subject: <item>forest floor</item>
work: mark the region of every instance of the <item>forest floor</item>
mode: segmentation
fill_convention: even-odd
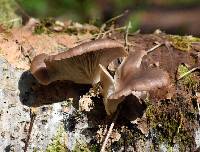
[[[45,20],[41,22],[31,19],[28,24],[22,27],[8,30],[0,28],[0,75],[1,83],[0,92],[0,104],[2,105],[0,109],[0,149],[7,151],[21,151],[25,149],[29,151],[100,151],[101,146],[111,122],[113,118],[106,115],[101,95],[96,95],[89,85],[70,84],[64,81],[58,81],[45,86],[38,83],[30,73],[29,69],[31,62],[35,56],[42,53],[53,54],[65,51],[80,44],[100,38],[108,38],[113,39],[124,45],[128,50],[129,46],[135,50],[149,50],[157,45],[157,47],[142,60],[142,66],[158,66],[169,73],[171,82],[170,87],[166,90],[151,91],[140,109],[133,108],[138,114],[132,122],[123,117],[124,107],[120,112],[111,135],[110,139],[107,144],[107,151],[166,151],[170,150],[175,151],[195,151],[200,145],[200,131],[199,126],[200,106],[200,39],[192,36],[185,36],[169,35],[158,30],[151,34],[129,33],[126,27],[122,27],[118,28],[113,25],[98,28],[92,25],[69,22],[61,22],[53,20]],[[67,96],[69,87],[73,87],[77,88],[78,85],[80,98],[76,99],[68,99]]]

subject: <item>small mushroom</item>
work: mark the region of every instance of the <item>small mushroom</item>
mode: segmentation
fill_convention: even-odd
[[[126,102],[126,97],[132,95],[137,91],[143,92],[144,91],[149,91],[167,86],[170,82],[169,81],[169,77],[168,73],[158,68],[144,69],[141,66],[142,58],[147,54],[145,51],[141,50],[141,51],[130,52],[128,57],[125,58],[122,63],[117,70],[113,78],[106,69],[106,68],[101,65],[100,64],[101,72],[101,76],[100,80],[102,87],[102,94],[104,97],[104,103],[107,114],[110,115],[114,113],[117,109],[118,104],[125,100]]]
[[[106,67],[108,66],[110,62],[119,57],[123,57],[127,55],[127,53],[124,49],[123,45],[122,45],[116,41],[109,39],[101,39],[93,41],[87,42],[68,50],[68,51],[60,53],[56,55],[52,55],[50,56],[46,54],[41,54],[35,57],[32,62],[30,70],[34,77],[43,85],[47,85],[54,81],[59,80],[69,80],[75,83],[84,84],[95,84],[100,81],[100,69],[99,64],[100,64]]]

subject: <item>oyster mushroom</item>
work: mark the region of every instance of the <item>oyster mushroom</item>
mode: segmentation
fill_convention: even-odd
[[[47,85],[54,81],[59,80],[69,80],[75,83],[84,84],[95,84],[100,81],[100,69],[99,64],[103,65],[103,66],[107,67],[110,62],[119,57],[127,56],[127,52],[124,49],[123,45],[122,45],[116,41],[109,39],[98,39],[100,40],[91,41],[72,48],[65,52],[60,53],[56,55],[52,55],[50,56],[46,54],[41,54],[35,57],[32,62],[30,70],[34,77],[43,85]]]
[[[100,80],[102,87],[102,94],[104,98],[104,103],[107,114],[110,115],[114,113],[117,109],[118,105],[123,101],[127,101],[128,98],[131,99],[131,95],[135,96],[135,92],[138,92],[149,91],[167,86],[170,82],[168,73],[162,70],[157,68],[145,69],[141,67],[142,58],[147,54],[146,51],[141,50],[141,51],[130,52],[128,56],[124,59],[122,63],[117,70],[113,78],[104,66],[100,65],[101,71]],[[131,102],[139,102],[135,100]]]

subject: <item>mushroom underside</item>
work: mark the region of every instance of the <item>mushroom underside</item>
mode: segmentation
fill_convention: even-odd
[[[39,55],[34,58],[31,64],[31,72],[38,81],[42,84],[47,85],[55,81],[60,80],[67,80],[75,82],[73,83],[86,84],[94,84],[99,82],[100,78],[100,74],[99,63],[106,67],[110,64],[110,62],[116,59],[116,58],[123,57],[127,55],[127,53],[122,45],[116,41],[109,39],[100,39],[90,42],[84,43],[69,50],[58,54],[49,56],[47,55],[42,59],[43,55]],[[48,76],[49,77],[43,78],[45,69]],[[42,66],[43,70],[40,70]]]

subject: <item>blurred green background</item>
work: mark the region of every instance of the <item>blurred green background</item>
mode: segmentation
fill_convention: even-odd
[[[122,17],[118,22],[119,26],[126,24],[130,20],[132,24],[132,31],[136,30],[141,29],[141,32],[148,33],[152,32],[158,28],[172,34],[187,34],[200,35],[200,0],[0,0],[0,9],[1,16],[7,17],[9,15],[1,13],[2,11],[4,12],[1,8],[6,7],[14,8],[13,3],[19,16],[23,16],[24,21],[28,17],[33,17],[42,19],[48,17],[54,17],[61,20],[70,20],[77,21],[81,23],[90,23],[100,25],[109,19],[128,10],[129,12]],[[11,6],[8,5],[12,4]]]

